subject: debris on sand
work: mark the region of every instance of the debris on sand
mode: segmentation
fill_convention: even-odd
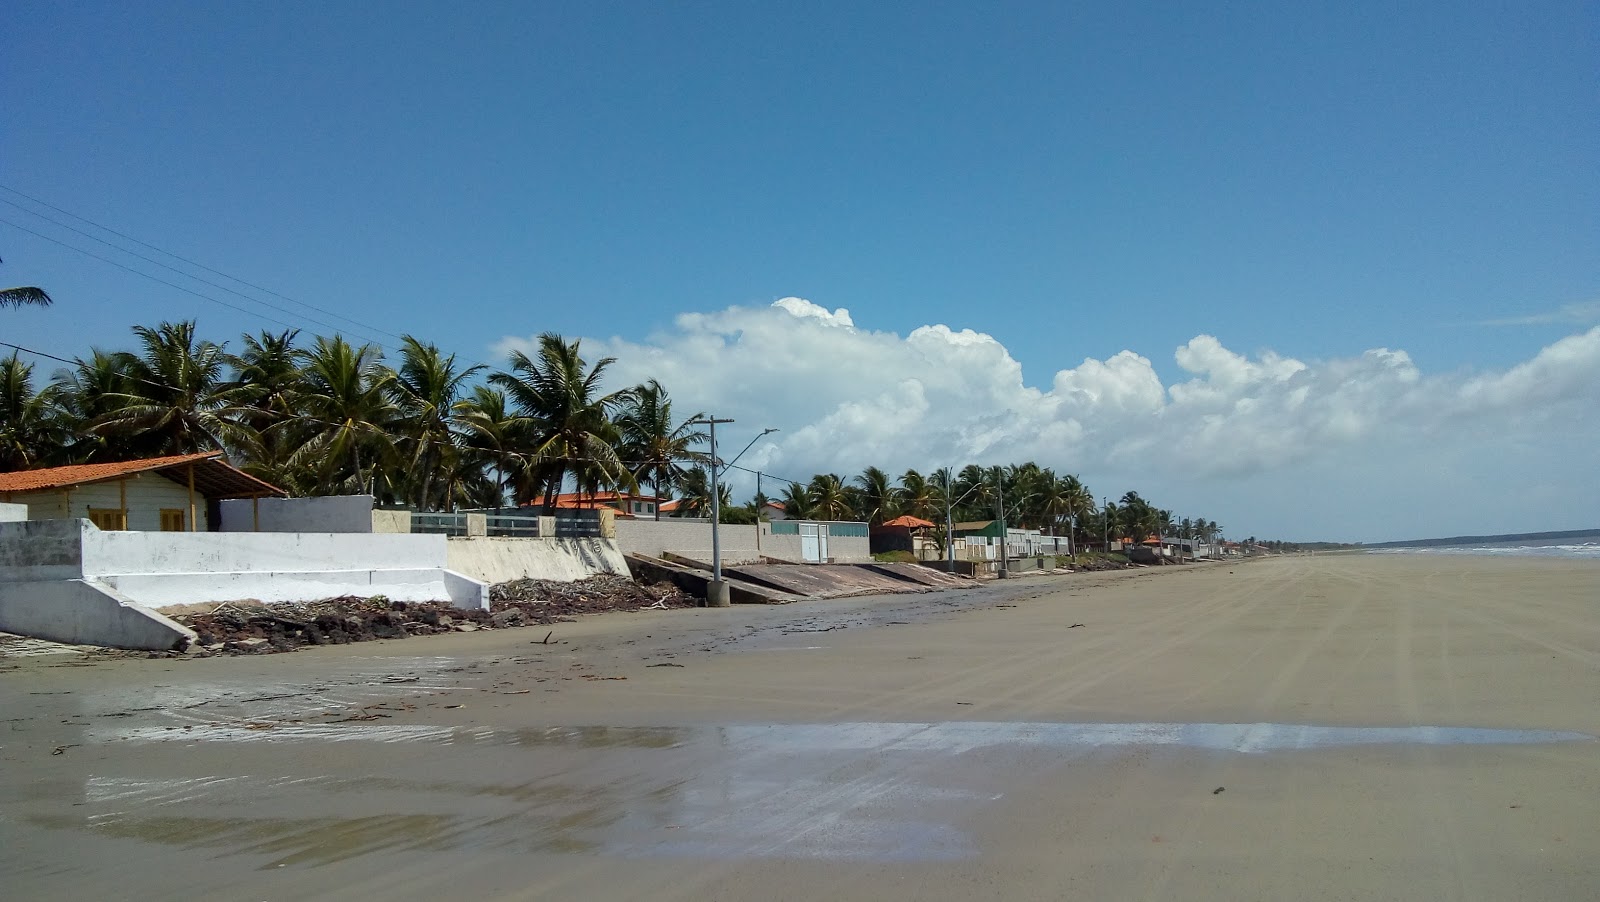
[[[198,633],[198,642],[185,653],[155,653],[203,657],[215,654],[242,655],[292,651],[307,645],[326,645],[444,633],[511,628],[571,621],[574,615],[622,611],[657,610],[697,607],[698,601],[670,584],[641,585],[624,576],[604,575],[569,583],[524,578],[490,587],[491,610],[462,610],[443,602],[400,602],[381,597],[346,596],[296,603],[227,602],[207,611],[168,615]]]

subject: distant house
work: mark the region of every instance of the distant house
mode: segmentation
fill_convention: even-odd
[[[619,517],[627,518],[644,517],[653,518],[661,502],[657,496],[610,491],[601,491],[593,493],[566,493],[557,495],[554,507],[558,510],[595,510],[606,508],[616,511]],[[663,514],[668,513],[667,507],[662,505],[661,510]]]
[[[870,527],[870,552],[876,554],[894,551],[903,551],[918,554],[928,542],[926,533],[936,525],[932,522],[911,516],[904,515]]]
[[[759,514],[764,519],[771,521],[780,521],[789,519],[784,503],[780,501],[768,500],[763,506]]]
[[[0,501],[27,505],[30,520],[87,519],[103,530],[172,531],[209,531],[215,528],[210,504],[224,499],[284,497],[287,493],[228,464],[220,451],[119,462],[78,465],[0,473]]]

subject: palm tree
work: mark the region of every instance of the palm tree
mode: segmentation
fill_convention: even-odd
[[[942,518],[942,486],[935,484],[914,469],[908,469],[900,479],[899,497],[903,511],[912,516],[931,521],[936,521]]]
[[[293,454],[314,432],[309,423],[298,415],[305,382],[294,343],[299,330],[289,329],[279,333],[263,331],[258,336],[242,335],[244,349],[232,360],[235,371],[234,383],[241,388],[240,424],[248,427],[247,434],[233,436],[241,453],[241,469],[268,482],[298,493],[311,491],[312,482],[305,471],[292,469],[288,463]]]
[[[456,403],[454,419],[460,429],[461,439],[469,457],[482,469],[493,468],[496,476],[492,479],[494,504],[485,506],[499,507],[503,503],[508,490],[512,498],[528,497],[532,490],[526,488],[527,460],[517,449],[527,443],[522,436],[527,426],[527,421],[511,413],[505,392],[486,386],[475,386],[471,396]]]
[[[852,508],[851,500],[841,477],[834,474],[819,474],[814,476],[808,488],[813,506],[813,515],[821,519],[832,521],[842,520],[851,514]]]
[[[956,479],[952,492],[958,500],[956,518],[960,520],[970,520],[980,518],[988,511],[991,515],[994,508],[995,495],[994,486],[987,471],[975,464],[969,464],[962,469]]]
[[[632,480],[615,448],[621,437],[611,419],[611,414],[631,398],[631,390],[603,394],[599,391],[601,378],[615,358],[606,357],[589,367],[580,354],[580,341],[567,342],[556,333],[543,333],[534,359],[518,350],[511,355],[511,371],[491,374],[490,381],[505,390],[508,398],[530,425],[530,447],[525,449],[543,484],[544,509],[551,510],[568,473],[584,473],[590,483],[603,479],[619,483]]]
[[[418,510],[434,510],[434,478],[437,470],[453,466],[458,450],[452,419],[454,409],[466,381],[484,367],[474,366],[458,369],[455,354],[445,355],[436,345],[423,343],[409,335],[402,337],[401,368],[388,383],[390,395],[399,412],[400,443],[406,454],[406,472],[411,475],[412,500]],[[448,506],[448,490],[444,502]]]
[[[856,510],[861,519],[869,523],[880,523],[896,515],[899,505],[899,493],[892,485],[889,476],[877,466],[870,466],[860,475],[853,478],[859,492]]]
[[[0,289],[0,309],[7,308],[15,308],[27,305],[46,307],[53,303],[51,297],[41,288],[28,286]]]
[[[692,448],[707,441],[707,434],[690,424],[703,415],[698,413],[674,426],[670,400],[665,389],[655,379],[636,388],[623,406],[617,420],[622,440],[621,455],[628,460],[633,476],[641,483],[650,485],[658,500],[655,509],[655,519],[660,520],[660,503],[689,473],[683,462],[705,463],[709,456]]]
[[[128,392],[125,354],[93,349],[87,359],[79,358],[71,368],[58,370],[52,378],[56,404],[67,432],[64,445],[56,457],[63,463],[78,463],[121,460],[137,457],[127,436],[101,436],[89,430],[89,425],[120,406],[119,398]]]
[[[38,466],[64,444],[65,432],[54,402],[57,391],[54,386],[46,386],[38,392],[33,391],[32,378],[33,365],[20,361],[17,352],[8,358],[0,359],[0,471],[20,470]]]
[[[786,485],[781,499],[787,519],[801,520],[814,518],[814,503],[807,487],[797,482],[791,482]]]
[[[1030,490],[1031,504],[1041,525],[1047,530],[1046,535],[1056,536],[1056,527],[1069,512],[1071,503],[1070,487],[1067,481],[1047,468],[1039,472]]]
[[[394,374],[381,364],[381,351],[367,343],[357,348],[338,335],[331,339],[319,336],[311,349],[299,352],[305,374],[305,393],[302,397],[301,415],[315,421],[315,433],[292,456],[291,465],[308,467],[316,474],[317,491],[328,495],[343,488],[359,495],[375,491],[379,464],[394,453],[389,431],[395,411],[387,395]],[[371,463],[371,473],[363,462]]]
[[[709,475],[707,469],[693,468],[685,471],[680,483],[681,496],[674,516],[710,518],[712,506]],[[726,512],[733,507],[730,487],[725,483],[719,483],[717,493],[720,522],[727,522]]]
[[[122,391],[107,396],[113,408],[87,425],[96,434],[129,436],[136,448],[146,454],[174,455],[222,449],[230,438],[243,434],[238,424],[246,391],[223,378],[231,361],[223,346],[196,337],[194,321],[164,323],[155,328],[136,326],[133,330],[143,348],[142,354],[125,353],[117,356],[126,376]]]

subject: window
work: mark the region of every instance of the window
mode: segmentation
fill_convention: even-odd
[[[160,531],[186,531],[185,512],[180,509],[161,509],[160,514]]]
[[[89,507],[88,512],[88,517],[95,526],[102,530],[126,530],[126,511],[122,509],[99,508]]]

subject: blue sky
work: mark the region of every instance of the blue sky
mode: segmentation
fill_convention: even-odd
[[[1012,4],[941,10],[895,4],[389,4],[379,17],[369,4],[21,4],[12,6],[0,74],[0,184],[191,259],[365,324],[364,330],[268,296],[291,316],[156,268],[1,202],[2,219],[313,332],[330,323],[393,345],[392,333],[416,333],[473,359],[496,360],[514,341],[549,329],[607,347],[631,376],[696,334],[769,346],[709,356],[669,386],[687,409],[719,405],[785,429],[753,455],[794,475],[1032,453],[1115,494],[1129,487],[1252,533],[1377,539],[1478,529],[1592,527],[1600,494],[1526,471],[1597,463],[1588,342],[1562,357],[1574,389],[1536,404],[1545,419],[1511,428],[1472,391],[1600,322],[1600,7],[1594,3],[1408,4]],[[66,355],[126,343],[129,325],[192,317],[219,340],[275,324],[139,277],[0,221],[0,282],[48,287],[55,308],[5,313],[5,339]],[[1185,450],[1181,436],[1297,381],[1346,400],[1359,377],[1340,365],[1376,348],[1403,350],[1425,386],[1479,399],[1430,433],[1388,400],[1355,402],[1363,422],[1308,430],[1302,447],[1232,454],[1225,439]],[[925,420],[870,436],[841,412],[853,402],[896,393],[939,355],[909,358],[904,373],[827,359],[837,345],[890,356],[921,326],[988,334],[1021,374],[991,392],[980,373],[933,397]],[[1091,391],[1056,375],[1131,350],[1165,390],[1195,377],[1174,352],[1205,334],[1235,355],[1304,362],[1205,403],[1164,394],[1149,408],[1030,408],[1029,394]],[[849,313],[849,330],[889,342],[806,342],[795,330],[839,325],[769,304],[790,296]],[[1417,514],[1397,523],[1351,492],[1369,485],[1406,494]],[[1010,412],[980,437],[951,419],[948,408],[989,404]],[[1507,497],[1491,507],[1462,503],[1464,485],[1503,481]],[[1106,451],[1155,417],[1166,422],[1140,446]],[[683,327],[682,315],[720,316],[740,328]],[[0,189],[0,197],[94,233],[93,229]],[[1329,486],[1284,510],[1286,487]],[[1527,420],[1528,398],[1496,402]],[[739,382],[769,386],[760,398],[728,388]],[[1508,469],[1513,439],[1526,466]],[[1289,435],[1294,422],[1255,423]]]

